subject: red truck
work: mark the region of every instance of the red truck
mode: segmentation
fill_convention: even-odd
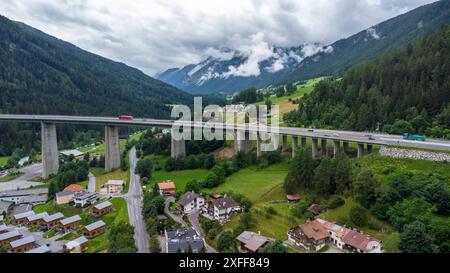
[[[122,115],[124,116],[119,116],[118,119],[121,120],[131,120],[129,121],[133,120],[133,116],[128,116]]]

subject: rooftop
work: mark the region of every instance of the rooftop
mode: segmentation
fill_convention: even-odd
[[[86,230],[91,231],[92,231],[105,226],[106,224],[101,220],[99,221],[98,221],[94,223],[90,224],[86,226],[85,227]]]
[[[343,237],[342,241],[346,244],[351,246],[357,249],[365,251],[370,250],[374,248],[380,244],[380,242],[355,230],[351,230],[348,234]]]
[[[217,199],[212,199],[211,201],[214,206],[221,210],[224,209],[236,207],[239,207],[239,205],[233,198],[229,197],[225,197]]]
[[[74,199],[79,200],[83,200],[97,197],[99,195],[95,192],[87,192],[80,195],[74,197],[76,198]]]
[[[170,181],[166,182],[164,182],[158,183],[158,188],[161,190],[172,190],[176,188],[175,183]]]
[[[12,231],[2,234],[0,234],[0,241],[1,241],[15,237],[20,236],[22,235],[17,231],[15,230],[13,231]]]
[[[195,200],[198,196],[199,195],[194,192],[186,192],[181,196],[179,201],[178,202],[181,206],[185,206]]]
[[[75,157],[81,156],[85,154],[78,150],[73,149],[75,150],[70,150],[62,151],[59,153],[65,156],[69,156],[73,155]]]
[[[79,192],[84,191],[84,188],[77,184],[72,184],[68,186],[62,191],[65,192]]]
[[[245,247],[253,252],[255,252],[265,244],[269,242],[273,241],[273,239],[266,237],[254,232],[249,231],[245,231],[239,235],[236,239],[245,245]]]
[[[69,241],[69,242],[65,244],[66,248],[71,249],[78,247],[83,244],[88,242],[88,239],[86,237],[82,236],[77,238],[72,241]]]
[[[300,228],[307,237],[311,239],[317,240],[321,240],[326,238],[329,237],[328,231],[325,228],[319,221],[315,220],[306,223],[302,225],[300,225]]]
[[[14,219],[18,220],[19,219],[27,218],[27,217],[35,214],[34,211],[28,211],[26,212],[25,212],[17,214],[14,215]]]
[[[41,189],[34,189],[22,190],[8,191],[4,191],[0,192],[0,198],[3,197],[21,196],[32,195],[44,195],[48,194],[48,189],[44,188],[46,189],[39,188]]]
[[[123,180],[110,180],[105,184],[108,185],[116,185],[121,186],[125,183],[124,182]]]
[[[45,245],[43,245],[37,248],[35,248],[24,253],[37,254],[47,253],[51,252],[49,248]]]
[[[203,240],[199,238],[195,230],[191,228],[189,229],[181,229],[167,232],[167,236],[168,240],[167,244],[169,253],[175,253],[179,251],[185,251],[190,248],[195,251],[199,251],[204,247]]]
[[[56,213],[48,216],[43,219],[46,223],[50,222],[64,218],[64,215],[63,214],[59,212],[60,213]]]
[[[8,229],[6,225],[0,225],[0,232],[7,231]]]
[[[43,212],[43,213],[31,215],[27,217],[27,220],[30,221],[34,221],[42,219],[44,219],[44,218],[49,216],[47,212]]]
[[[290,201],[299,201],[301,199],[300,195],[296,194],[297,195],[288,195],[286,196],[289,202]]]
[[[81,217],[78,215],[76,215],[62,220],[59,222],[63,225],[67,225],[78,221],[81,221]]]
[[[12,242],[10,244],[12,248],[16,248],[30,243],[34,243],[36,241],[34,237],[33,236],[29,236]]]
[[[101,203],[96,205],[95,207],[94,205],[94,208],[99,210],[112,206],[112,203],[108,201]]]

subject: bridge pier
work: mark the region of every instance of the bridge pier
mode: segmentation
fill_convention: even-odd
[[[304,149],[306,149],[307,143],[307,138],[305,137],[301,137],[301,147]]]
[[[257,158],[259,158],[263,156],[263,151],[262,153],[261,147],[262,141],[260,133],[258,131],[257,136]]]
[[[356,144],[358,145],[357,152],[357,157],[360,158],[364,156],[364,145],[365,144],[361,143]]]
[[[373,145],[369,144],[367,144],[367,151],[368,153],[372,153],[373,149]]]
[[[284,152],[288,150],[289,149],[288,144],[288,136],[286,135],[282,135],[282,152]]]
[[[334,147],[333,146],[334,150],[333,152],[335,159],[338,154],[339,154],[340,150],[340,142],[339,140],[335,140],[333,141]]]
[[[325,157],[328,153],[328,144],[327,139],[322,139],[321,142],[322,155],[325,155]]]
[[[295,158],[298,148],[298,137],[296,136],[292,136],[292,158]]]
[[[316,138],[312,138],[312,157],[315,158],[319,157],[318,146],[318,139]]]
[[[57,174],[59,167],[59,162],[57,142],[56,125],[53,123],[47,123],[41,122],[41,135],[42,161],[43,165],[42,178],[47,179],[50,175]]]
[[[120,149],[119,128],[116,126],[105,126],[105,171],[110,172],[113,170],[120,168],[121,163],[120,154]]]
[[[242,152],[246,154],[248,154],[252,149],[252,141],[251,141],[249,133],[244,131],[237,131],[239,132],[235,133],[235,149],[236,153],[238,152]]]
[[[172,136],[171,143],[171,158],[175,159],[178,158],[182,158],[186,157],[186,152],[185,141],[183,140],[175,140]]]
[[[343,152],[347,154],[349,153],[349,142],[345,141],[343,143]]]

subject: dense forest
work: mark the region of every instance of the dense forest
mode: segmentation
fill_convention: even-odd
[[[327,127],[348,130],[378,130],[398,134],[405,132],[418,133],[439,138],[443,137],[450,138],[450,27],[442,27],[439,31],[404,48],[390,52],[365,64],[357,66],[350,70],[343,79],[328,79],[317,84],[314,91],[302,99],[298,110],[286,114],[284,118],[287,123],[294,126],[319,127]]]
[[[24,24],[11,21],[4,17],[0,16],[0,113],[33,114],[94,115],[114,115],[128,114],[144,117],[161,118],[170,116],[170,104],[192,104],[192,97],[188,94],[148,76],[138,70],[85,51],[78,48],[73,45],[57,39]],[[15,147],[24,147],[28,150],[36,144],[31,140],[37,140],[39,126],[34,126],[4,123],[0,123],[0,155],[10,154]],[[76,131],[73,127],[65,127],[59,132],[61,141],[69,139],[75,135]]]

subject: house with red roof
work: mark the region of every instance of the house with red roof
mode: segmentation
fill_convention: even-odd
[[[175,196],[176,194],[176,188],[175,183],[171,181],[166,181],[168,182],[162,182],[157,184],[160,195],[165,196]]]
[[[320,219],[316,219],[293,229],[288,232],[288,240],[297,246],[300,246],[309,251],[313,250],[317,251],[329,243],[342,250],[350,252],[367,253],[381,253],[382,249],[381,242],[356,230],[340,226],[335,223]]]
[[[295,228],[290,230],[288,233],[288,240],[295,245],[303,248],[308,251],[317,251],[324,247],[328,243],[329,234],[327,230],[323,225],[323,224],[316,220],[305,223]]]
[[[66,191],[76,193],[80,193],[84,191],[84,188],[81,186],[77,184],[72,184],[68,186],[62,191]]]

